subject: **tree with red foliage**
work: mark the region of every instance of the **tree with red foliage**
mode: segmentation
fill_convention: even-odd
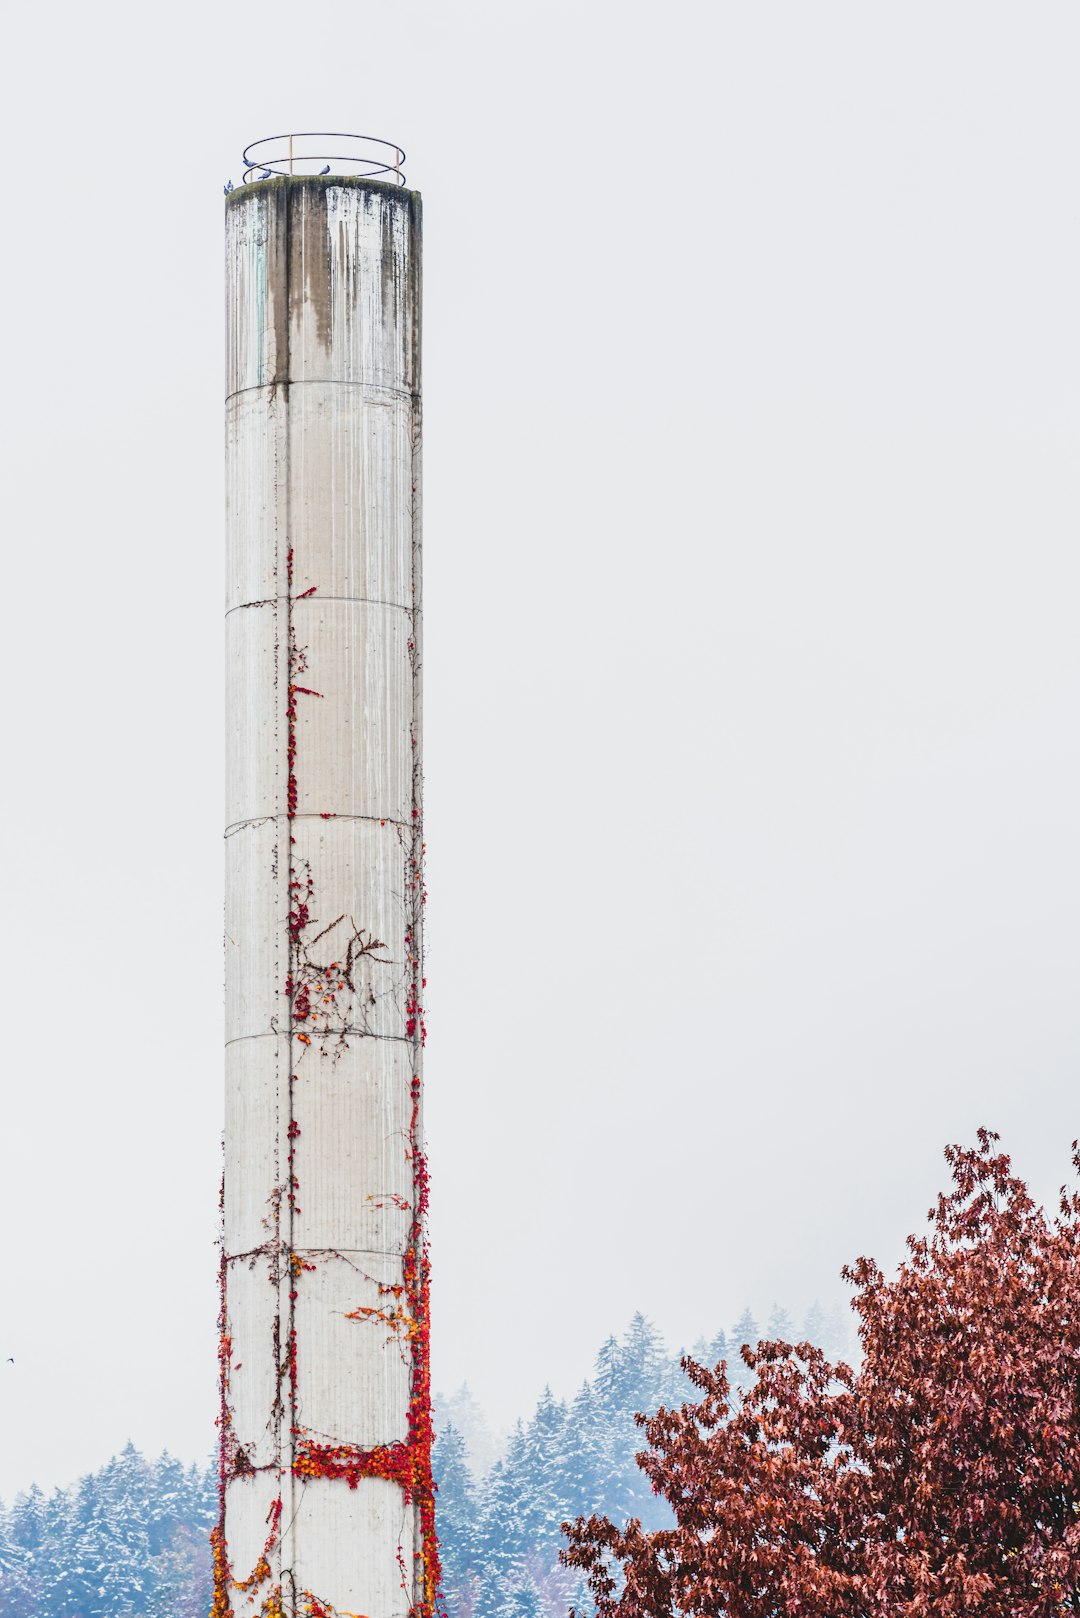
[[[847,1268],[862,1347],[861,1366],[833,1365],[810,1343],[763,1342],[741,1351],[756,1380],[736,1401],[723,1362],[715,1370],[684,1361],[700,1399],[639,1419],[649,1447],[637,1461],[674,1513],[675,1526],[647,1533],[635,1519],[621,1528],[598,1516],[563,1526],[570,1543],[563,1560],[586,1574],[598,1618],[931,1618],[1060,1618],[1080,1610],[1080,1196],[1062,1190],[1059,1214],[1052,1219],[1036,1206],[990,1132],[980,1131],[977,1149],[947,1148],[953,1186],[930,1211],[930,1235],[908,1238],[908,1255],[892,1280],[866,1257]]]

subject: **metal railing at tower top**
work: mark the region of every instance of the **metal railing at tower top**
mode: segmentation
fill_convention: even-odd
[[[341,133],[302,132],[266,137],[248,144],[243,151],[243,183],[251,183],[274,176],[331,175],[373,179],[404,186],[405,176],[402,168],[406,153],[394,143],[375,137]]]

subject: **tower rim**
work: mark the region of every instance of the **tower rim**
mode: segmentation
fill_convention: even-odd
[[[240,197],[246,199],[260,191],[310,187],[326,188],[339,187],[355,190],[368,190],[396,198],[406,198],[416,202],[421,201],[421,192],[417,189],[358,175],[274,175],[264,180],[257,179],[237,184],[225,197],[226,207],[233,206]]]

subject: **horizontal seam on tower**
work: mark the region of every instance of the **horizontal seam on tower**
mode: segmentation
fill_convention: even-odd
[[[401,1259],[407,1254],[408,1246],[407,1242],[398,1246],[383,1248],[359,1248],[300,1245],[293,1247],[291,1251],[326,1255],[327,1259],[351,1255],[367,1258]],[[248,1249],[234,1254],[225,1252],[223,1256],[227,1264],[236,1264],[264,1258],[270,1261],[274,1255],[259,1249]],[[403,1213],[412,1213],[412,1204],[409,1208],[399,1210]]]
[[[354,388],[366,389],[373,393],[382,394],[392,398],[407,399],[419,405],[420,394],[414,391],[362,381],[330,378],[279,379],[258,384],[253,384],[233,391],[225,396],[226,405],[233,399],[245,393],[272,389],[314,386]]]
[[[419,613],[422,608],[376,598],[317,594],[309,596],[296,596],[280,595],[243,602],[226,610],[225,618],[236,612],[257,607],[287,603],[295,604],[302,599],[314,602],[339,602],[377,605],[413,614]]]
[[[404,828],[414,825],[415,821],[402,820],[389,816],[337,813],[325,815],[315,812],[297,812],[290,815],[286,810],[258,816],[247,817],[237,822],[227,824],[223,836],[227,838],[243,827],[285,820],[313,819],[367,822]]]
[[[322,1034],[316,1033],[309,1036],[311,1042],[327,1039],[368,1039],[404,1043],[410,1045],[416,1042],[411,1036],[368,1033],[349,1028]],[[224,1048],[228,1049],[232,1044],[259,1039],[291,1039],[296,1036],[292,1031],[280,1030],[266,1030],[252,1034],[232,1037],[224,1042]]]
[[[350,1255],[373,1258],[385,1257],[390,1258],[402,1257],[407,1249],[407,1243],[400,1246],[381,1248],[356,1248],[324,1244],[307,1243],[296,1245],[292,1251],[324,1255],[328,1259]],[[411,1203],[409,1209],[399,1209],[394,1211],[405,1212],[413,1212]]]
[[[355,1248],[337,1245],[332,1246],[309,1243],[301,1244],[294,1250],[315,1253],[325,1253],[329,1258],[340,1254],[353,1253],[368,1256],[380,1256],[384,1254],[395,1256],[395,1249],[371,1248]]]

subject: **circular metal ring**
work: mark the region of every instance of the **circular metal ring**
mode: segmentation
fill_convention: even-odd
[[[376,163],[374,159],[363,159],[345,154],[318,153],[297,155],[293,158],[294,163],[337,162],[359,166],[374,173],[390,173],[400,175],[400,171],[396,166]],[[288,159],[273,158],[266,160],[256,160],[247,164],[244,172],[266,171],[288,175],[289,169],[280,165],[288,163]]]
[[[375,137],[335,132],[294,132],[262,138],[248,144],[243,151],[243,183],[249,183],[252,177],[311,175],[311,166],[315,162],[343,166],[338,172],[346,176],[374,179],[385,176],[385,181],[403,186],[406,182],[402,167],[406,153],[397,144]],[[347,142],[355,146],[352,151],[296,150],[295,143],[320,142]],[[271,148],[265,157],[258,156],[260,149]]]

